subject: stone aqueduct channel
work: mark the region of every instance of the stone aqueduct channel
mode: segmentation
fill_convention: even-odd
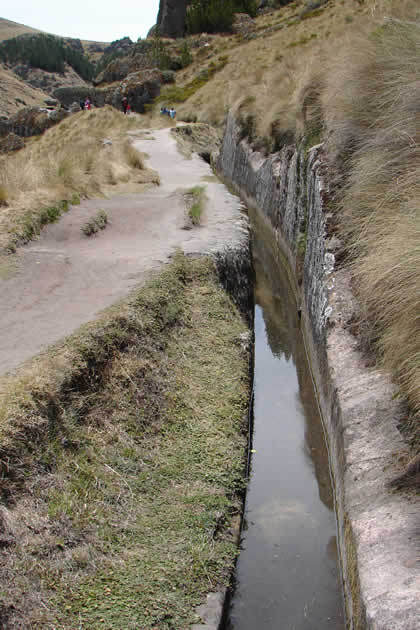
[[[348,278],[342,270],[334,270],[333,256],[325,240],[325,219],[322,198],[323,185],[317,149],[309,152],[308,160],[287,148],[281,153],[266,159],[252,151],[241,138],[231,115],[218,163],[218,171],[257,212],[276,237],[279,247],[293,269],[304,210],[307,214],[307,243],[302,286],[297,288],[312,370],[328,439],[336,497],[337,519],[349,627],[355,630],[415,630],[418,626],[419,578],[415,560],[418,555],[418,499],[389,491],[387,483],[396,473],[392,454],[404,446],[398,427],[398,407],[391,382],[381,372],[366,369],[354,339],[344,325],[352,313]],[[62,217],[59,223],[46,227],[39,239],[17,251],[15,273],[0,280],[0,373],[5,373],[71,332],[146,281],[152,273],[161,269],[178,247],[188,255],[216,254],[226,250],[249,251],[248,225],[239,198],[233,195],[213,175],[209,166],[195,154],[190,160],[180,154],[169,128],[134,136],[135,146],[150,156],[148,165],[160,173],[161,185],[139,195],[116,196],[106,200],[87,200]],[[205,185],[208,201],[201,227],[187,230],[182,192],[196,185]],[[85,237],[80,227],[100,209],[106,210],[111,224],[91,240]],[[216,613],[207,627],[216,629],[219,617]],[[221,612],[219,597],[214,605]]]

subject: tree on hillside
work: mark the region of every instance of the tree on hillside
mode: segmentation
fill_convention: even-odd
[[[64,73],[66,63],[72,67],[81,77],[87,80],[91,79],[94,73],[94,67],[85,55],[67,45],[63,39],[55,37],[51,35],[41,34],[33,36],[25,36],[13,38],[5,41],[0,44],[0,59],[9,64],[25,63],[35,68],[39,68],[49,72],[53,72]]]
[[[187,12],[187,29],[189,33],[193,33],[206,32],[210,33],[217,32],[228,32],[232,30],[235,12],[247,13],[254,18],[257,12],[257,2],[254,0],[190,0]]]

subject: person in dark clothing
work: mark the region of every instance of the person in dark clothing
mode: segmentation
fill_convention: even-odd
[[[127,114],[128,106],[128,101],[127,97],[124,97],[122,100],[122,105],[124,114]]]

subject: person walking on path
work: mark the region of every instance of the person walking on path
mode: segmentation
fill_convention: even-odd
[[[128,108],[129,106],[127,97],[123,97],[122,101],[123,113],[126,114],[127,114]]]

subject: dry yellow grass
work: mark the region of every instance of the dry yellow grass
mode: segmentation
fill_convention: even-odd
[[[347,247],[353,273],[355,287],[361,302],[361,326],[366,341],[377,348],[385,366],[391,369],[415,411],[420,412],[420,184],[420,125],[418,104],[420,100],[420,22],[390,19],[372,33],[370,37],[353,41],[351,47],[345,47],[336,61],[330,66],[322,100],[328,134],[327,148],[332,172],[339,187],[339,228]]]
[[[420,347],[419,302],[420,287],[419,214],[419,123],[418,104],[420,100],[420,6],[416,0],[336,0],[302,20],[301,10],[307,3],[301,0],[256,19],[257,37],[248,41],[232,36],[211,36],[208,48],[197,50],[193,65],[178,74],[178,84],[186,83],[196,76],[201,66],[223,55],[229,56],[227,65],[188,100],[178,107],[178,116],[222,125],[228,110],[233,108],[251,133],[254,146],[269,151],[294,140],[306,147],[324,139],[330,166],[330,182],[337,195],[337,216],[361,305],[360,327],[368,344],[376,349],[384,365],[389,368],[415,411],[420,411]]]
[[[17,228],[28,212],[36,212],[46,205],[54,204],[63,199],[70,199],[74,193],[86,197],[103,195],[113,189],[118,190],[118,185],[158,183],[158,175],[152,171],[145,169],[142,157],[127,140],[127,131],[142,124],[138,117],[127,117],[110,107],[77,113],[49,130],[42,136],[30,140],[25,148],[16,154],[0,158],[0,186],[8,205],[0,208],[0,246],[6,247],[11,235]]]
[[[299,19],[299,14],[305,2],[297,2],[257,19],[257,33],[262,36],[250,41],[241,41],[235,36],[213,36],[207,55],[209,59],[222,55],[228,55],[229,59],[226,67],[188,101],[178,107],[179,117],[195,115],[201,120],[215,124],[222,124],[229,108],[237,109],[245,103],[245,110],[256,115],[256,132],[261,137],[270,135],[272,122],[280,119],[282,127],[296,129],[296,105],[299,101],[299,93],[312,68],[322,68],[331,48],[348,33],[360,30],[367,20],[371,21],[371,13],[368,6],[359,4],[353,0],[344,0],[328,5],[318,14],[303,20]],[[177,83],[186,82],[196,75],[198,69],[195,63],[178,76]],[[202,65],[204,57],[198,57],[196,61]]]
[[[0,18],[0,41],[1,41],[16,37],[26,34],[35,34],[43,32],[39,30],[4,18]]]
[[[40,89],[37,89],[26,83],[0,63],[0,82],[1,86],[0,95],[0,114],[8,117],[14,114],[23,107],[28,106],[42,106],[48,95]]]

